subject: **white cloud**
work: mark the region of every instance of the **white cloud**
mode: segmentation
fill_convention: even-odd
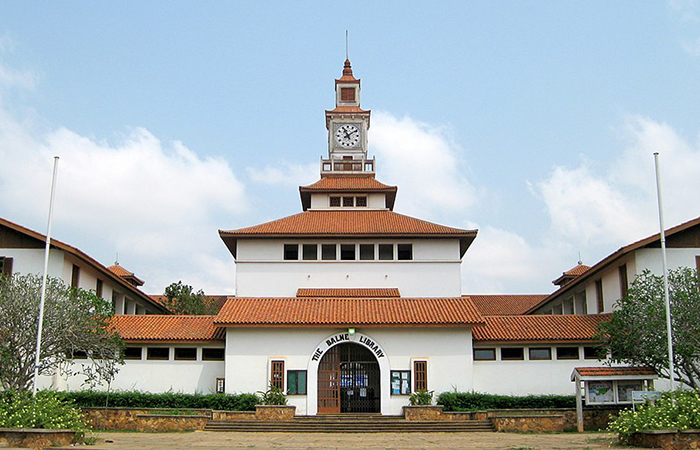
[[[377,155],[378,177],[381,181],[398,185],[400,194],[397,198],[397,209],[409,214],[427,217],[453,214],[474,204],[477,200],[477,193],[464,174],[469,170],[463,160],[463,150],[451,139],[448,128],[435,126],[416,121],[407,116],[398,118],[390,113],[381,111],[373,113],[372,126],[370,137],[370,154]]]
[[[138,128],[127,133],[116,143],[99,142],[64,128],[55,129],[43,134],[34,129],[30,123],[19,122],[5,111],[0,111],[0,209],[4,218],[43,224],[46,216],[53,155],[60,155],[55,209],[54,236],[82,248],[105,264],[111,264],[113,255],[118,251],[125,266],[147,281],[145,288],[149,292],[160,292],[163,286],[181,278],[187,283],[207,286],[220,290],[233,286],[234,276],[222,270],[210,271],[196,263],[206,260],[210,266],[226,266],[231,262],[215,230],[225,228],[233,216],[248,211],[244,187],[225,160],[211,157],[200,157],[179,142],[165,145],[146,129]]]
[[[246,171],[251,180],[257,183],[282,186],[297,186],[309,184],[317,180],[320,168],[318,164],[301,164],[283,161],[274,166],[269,166],[262,168],[247,167]]]

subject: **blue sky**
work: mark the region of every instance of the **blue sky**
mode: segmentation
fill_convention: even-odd
[[[233,293],[233,263],[215,230],[247,226],[300,211],[297,186],[318,178],[318,158],[327,152],[323,110],[333,107],[333,79],[341,76],[346,28],[350,34],[350,55],[356,75],[362,79],[362,104],[373,111],[369,151],[378,157],[378,179],[399,186],[396,211],[454,226],[480,229],[480,235],[464,259],[463,289],[464,293],[546,293],[552,290],[550,282],[581,259],[590,265],[625,244],[657,230],[652,152],[660,151],[669,226],[700,215],[700,1],[659,2],[369,2],[23,2],[0,2],[0,216],[44,232],[52,155],[61,155],[54,235],[110,265],[118,252],[122,264],[147,281],[145,290],[153,294],[177,279],[217,294]]]

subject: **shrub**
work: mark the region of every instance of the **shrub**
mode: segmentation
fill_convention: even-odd
[[[264,392],[260,391],[259,394],[261,394],[260,399],[260,404],[265,405],[269,405],[282,406],[287,404],[287,399],[282,388],[275,386],[270,385],[269,389]]]
[[[57,393],[49,391],[39,391],[34,399],[29,392],[21,392],[5,391],[0,396],[0,428],[34,428],[57,429],[68,429],[76,431],[83,435],[88,429],[82,414],[78,408],[71,402],[64,399]]]
[[[537,409],[560,408],[571,408],[575,407],[575,396],[549,395],[539,395],[517,396],[499,395],[471,392],[443,392],[437,397],[437,405],[443,405],[445,411],[472,411],[492,409]]]
[[[419,391],[412,392],[409,398],[409,404],[413,406],[418,406],[418,405],[422,406],[431,405],[433,401],[433,397],[434,391],[418,390]]]
[[[634,433],[643,430],[665,429],[674,430],[684,430],[692,428],[700,428],[700,391],[675,391],[663,394],[661,399],[652,404],[640,405],[634,412],[630,409],[621,411],[618,417],[609,424],[608,429],[617,434],[622,441],[626,441]]]
[[[190,394],[169,392],[163,393],[150,393],[138,391],[105,392],[85,390],[85,391],[62,392],[56,393],[65,399],[73,401],[79,407],[99,407],[150,408],[206,409],[236,411],[254,411],[259,398],[253,394]]]

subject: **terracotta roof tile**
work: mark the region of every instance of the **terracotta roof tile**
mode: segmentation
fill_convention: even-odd
[[[594,337],[598,323],[604,320],[609,320],[609,314],[600,315],[550,315],[488,316],[484,317],[486,324],[473,329],[473,337],[475,341],[567,341],[590,340]]]
[[[197,341],[224,340],[225,330],[214,325],[214,316],[139,315],[116,315],[112,319],[113,326],[125,341]]]
[[[478,231],[453,228],[433,223],[385,210],[350,210],[346,211],[308,211],[258,225],[240,229],[219,232],[222,237],[231,236],[299,235],[329,236],[344,235],[381,235],[404,236],[408,235],[431,236],[475,236]]]
[[[114,265],[110,266],[109,265],[108,270],[109,270],[116,275],[122,277],[134,276],[134,273],[127,270],[123,267],[117,264]]]
[[[656,375],[656,373],[653,369],[645,367],[578,367],[573,370],[578,372],[580,376],[588,377],[611,376],[623,376],[646,375]]]
[[[258,326],[330,326],[367,325],[390,326],[413,325],[436,326],[467,325],[481,323],[481,317],[471,301],[465,298],[282,298],[229,298],[214,322],[221,325]]]
[[[298,288],[296,297],[347,298],[356,298],[360,297],[371,298],[393,298],[400,297],[400,293],[398,288]]]
[[[320,191],[332,191],[336,190],[341,191],[384,191],[389,190],[396,191],[398,187],[386,185],[378,181],[373,176],[324,176],[319,181],[307,186],[301,186],[299,190]]]
[[[538,303],[547,296],[546,294],[538,295],[509,295],[468,295],[479,311],[483,315],[521,315],[533,305]]]
[[[578,264],[578,265],[571,269],[563,273],[565,275],[574,276],[578,276],[584,273],[591,268],[589,266],[581,264]]]

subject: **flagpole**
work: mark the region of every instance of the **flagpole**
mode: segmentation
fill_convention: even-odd
[[[34,369],[33,388],[32,395],[36,396],[38,380],[43,324],[44,303],[45,303],[48,269],[52,223],[54,196],[55,198],[55,189],[59,157],[55,155],[54,162],[49,208],[48,222],[46,238],[45,252],[42,284],[38,318],[38,326]]]
[[[667,341],[668,349],[670,390],[674,391],[674,375],[675,371],[674,366],[673,339],[668,280],[667,260],[665,236],[665,231],[663,215],[663,210],[661,190],[661,180],[659,166],[659,153],[655,151],[654,155],[656,176],[658,207],[660,231],[660,239],[662,258],[664,292],[664,296],[666,315]]]

